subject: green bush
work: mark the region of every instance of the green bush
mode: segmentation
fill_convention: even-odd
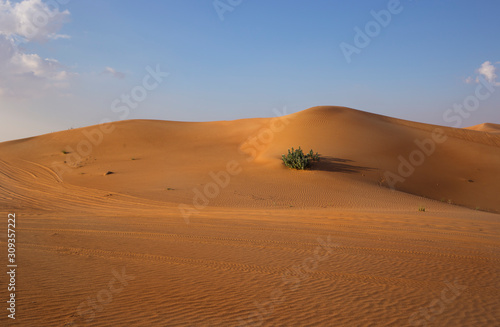
[[[314,153],[312,148],[308,154],[304,154],[300,147],[297,149],[291,148],[291,150],[289,149],[287,155],[282,155],[282,159],[284,163],[287,167],[299,170],[303,170],[309,168],[313,161],[319,161],[319,156],[318,152]]]

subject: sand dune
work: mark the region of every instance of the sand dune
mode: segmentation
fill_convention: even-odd
[[[0,149],[4,162],[11,162],[19,170],[39,170],[43,183],[30,183],[31,188],[39,184],[61,187],[56,181],[64,180],[63,187],[83,187],[118,193],[156,201],[178,203],[190,202],[194,196],[193,189],[211,181],[210,172],[225,171],[228,162],[236,161],[242,172],[231,178],[231,182],[220,195],[210,201],[211,206],[267,207],[273,203],[280,206],[320,207],[327,206],[358,208],[362,206],[378,206],[387,196],[392,197],[389,185],[400,191],[436,200],[494,212],[500,212],[500,135],[414,123],[341,107],[316,107],[278,119],[252,119],[229,122],[189,123],[139,120],[118,122],[112,125],[113,132],[105,135],[95,126],[50,134],[24,140],[2,143]],[[282,165],[281,156],[290,147],[318,150],[323,159],[312,171],[292,172]],[[432,135],[437,128],[442,132],[447,141],[436,143]],[[94,146],[91,141],[100,139],[99,135],[103,135],[101,144]],[[109,176],[103,176],[108,170],[115,173]],[[270,127],[276,124],[275,133]],[[398,172],[402,165],[404,174]]]
[[[53,133],[0,144],[0,199],[2,214],[15,211],[18,217],[19,291],[19,321],[24,326],[126,326],[160,325],[165,326],[389,326],[421,325],[450,326],[492,326],[500,324],[500,269],[500,125],[486,124],[460,129],[411,122],[342,107],[317,107],[282,117],[199,123],[145,120],[132,120]],[[280,158],[290,147],[319,151],[322,159],[307,171],[285,169]],[[434,307],[444,293],[456,295],[441,308]],[[120,291],[112,292],[108,285],[114,277]],[[5,245],[5,234],[0,240]]]
[[[481,124],[469,127],[467,129],[485,132],[498,134],[499,132],[500,134],[500,124],[484,123],[482,124]]]

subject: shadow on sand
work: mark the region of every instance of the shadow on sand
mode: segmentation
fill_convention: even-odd
[[[370,171],[375,169],[373,168],[353,165],[353,160],[339,158],[329,157],[325,157],[321,156],[319,162],[314,162],[311,167],[311,170],[317,170],[334,172],[349,173],[359,173],[363,171]]]

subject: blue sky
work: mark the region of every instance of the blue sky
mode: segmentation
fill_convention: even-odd
[[[318,105],[340,105],[404,119],[450,126],[459,125],[442,117],[446,111],[474,95],[482,80],[486,80],[494,91],[461,121],[459,128],[487,122],[500,123],[500,45],[498,41],[500,2],[495,0],[475,1],[404,0],[364,1],[206,0],[125,1],[35,0],[11,1],[0,0],[0,141],[96,124],[104,120],[134,119],[138,118],[192,121],[228,120],[255,117],[273,117],[273,108],[290,113]],[[148,71],[146,67],[170,74],[149,90],[139,90]],[[355,46],[356,26],[369,40],[346,60],[340,45]],[[129,94],[135,89],[140,100],[124,114],[121,96]],[[36,27],[36,33],[28,33],[22,25],[30,23]],[[384,22],[377,22],[371,11],[379,14]]]

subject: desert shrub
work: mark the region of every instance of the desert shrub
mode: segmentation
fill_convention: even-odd
[[[313,161],[319,161],[319,156],[318,152],[314,153],[312,148],[308,154],[304,154],[300,146],[298,149],[290,148],[287,155],[282,155],[282,159],[284,163],[287,167],[299,170],[303,170],[309,168]]]

